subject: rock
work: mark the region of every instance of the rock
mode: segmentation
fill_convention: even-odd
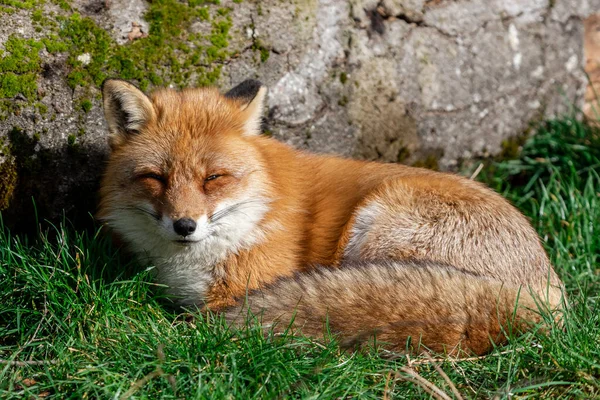
[[[0,28],[0,81],[0,207],[4,208],[3,220],[11,226],[33,226],[34,210],[30,199],[33,195],[40,218],[66,216],[88,220],[87,213],[95,209],[97,184],[108,148],[98,86],[107,75],[131,80],[146,89],[162,85],[174,87],[214,84],[226,89],[247,78],[258,78],[270,87],[265,133],[302,148],[366,159],[434,166],[447,170],[456,168],[460,160],[499,154],[503,142],[523,133],[531,122],[565,113],[572,105],[581,106],[585,87],[582,19],[600,7],[600,0],[571,1],[563,0],[310,0],[299,2],[228,0],[217,1],[137,0],[74,0],[69,5],[64,2],[41,2],[34,7],[0,6],[3,22]]]
[[[114,27],[113,35],[118,44],[123,44],[130,40],[130,34],[137,26],[141,32],[146,33],[150,32],[148,22],[144,21],[143,17],[147,10],[147,3],[142,0],[110,0],[111,2],[108,12],[113,23]]]

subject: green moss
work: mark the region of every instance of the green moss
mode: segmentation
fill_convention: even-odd
[[[11,72],[7,72],[0,76],[0,98],[12,98],[20,94],[24,96],[28,99],[32,99],[36,96],[37,88],[36,80],[38,75],[30,73],[19,75]]]
[[[199,5],[208,5],[206,4],[220,5],[220,0],[189,0],[189,2],[188,3],[190,7],[195,7]]]
[[[348,99],[345,95],[338,101],[338,105],[343,106],[341,107],[345,107],[348,103]]]
[[[50,35],[50,36],[42,39],[42,41],[45,46],[47,51],[52,54],[54,53],[67,51],[68,47],[66,43],[62,41],[55,35]]]
[[[39,1],[35,0],[0,0],[0,4],[3,5],[10,6],[15,8],[24,9],[31,9],[39,3]]]
[[[200,70],[201,72],[196,82],[197,86],[201,87],[214,85],[220,77],[221,71],[221,66],[219,66],[210,71],[206,71]]]
[[[39,22],[41,21],[43,17],[42,11],[41,9],[37,9],[33,11],[31,17],[34,22]]]
[[[81,101],[81,106],[82,110],[86,113],[90,111],[93,105],[91,101],[87,99]]]
[[[228,47],[228,34],[230,29],[232,25],[231,18],[226,18],[228,19],[213,22],[212,27],[211,33],[209,39],[212,45],[218,49],[222,49]]]
[[[228,16],[231,11],[231,9],[230,8],[222,7],[217,10],[217,14],[223,16]]]
[[[53,3],[56,4],[62,9],[66,11],[70,11],[71,9],[71,7],[68,1],[62,0],[52,0]]]
[[[9,146],[5,145],[4,140],[0,137],[0,157],[4,159],[4,161],[0,163],[0,211],[7,209],[9,207],[17,182],[17,171],[13,156],[10,152]]]
[[[82,155],[82,148],[80,144],[81,143],[77,143],[77,137],[78,137],[82,136],[81,135],[79,131],[77,135],[73,134],[70,134],[67,139],[67,152],[72,156],[77,157]]]
[[[73,68],[67,77],[69,85],[73,88],[79,85],[94,84],[99,86],[106,77],[106,75],[103,69],[106,62],[110,55],[112,41],[107,32],[100,28],[89,18],[81,17],[78,13],[74,13],[67,19],[60,18],[65,25],[60,34],[69,50],[70,54],[67,62]],[[90,57],[90,61],[85,66],[77,57],[87,53]]]
[[[24,0],[0,0],[0,4],[11,10],[19,8],[34,8],[31,14],[35,28],[46,35],[40,40],[24,39],[13,33],[5,43],[5,50],[0,53],[0,119],[10,113],[19,112],[20,107],[30,105],[37,99],[37,81],[42,70],[39,52],[44,48],[50,53],[67,52],[67,82],[71,88],[99,86],[109,75],[136,82],[144,91],[151,85],[157,86],[169,83],[181,87],[195,84],[212,85],[221,77],[221,66],[233,53],[229,51],[229,34],[232,24],[230,15],[231,8],[210,8],[220,2],[212,0],[191,0],[187,3],[176,0],[153,0],[144,18],[149,24],[148,36],[119,46],[105,30],[96,25],[94,21],[77,13],[47,13],[41,8],[33,7],[44,1]],[[194,20],[210,20],[213,13],[212,28],[209,34],[192,33],[189,27]],[[72,10],[69,1],[51,0],[65,10]],[[269,51],[263,46],[257,45],[263,62],[269,57]],[[83,112],[88,112],[92,106],[89,100],[79,103]],[[19,94],[26,98],[27,103],[11,101]],[[36,105],[41,114],[44,107]]]
[[[260,54],[260,61],[264,63],[265,62],[267,61],[270,56],[270,50],[262,44],[262,43],[259,39],[255,39],[253,45],[252,44],[252,49],[259,52]]]
[[[501,151],[497,158],[499,160],[516,159],[519,155],[521,151],[522,147],[525,143],[529,135],[527,131],[521,135],[514,136],[502,141],[501,146]]]
[[[209,20],[210,18],[210,16],[208,8],[204,7],[197,9],[197,15],[200,20]]]
[[[402,146],[398,152],[397,157],[397,162],[400,163],[404,162],[404,161],[410,157],[411,153],[407,146]]]
[[[174,0],[158,0],[153,2],[145,17],[150,25],[149,36],[123,46],[117,46],[105,30],[99,27],[89,18],[84,18],[75,12],[66,22],[60,36],[69,44],[70,51],[69,63],[73,68],[67,79],[72,87],[92,84],[98,86],[110,74],[129,80],[136,80],[144,90],[149,85],[148,72],[152,72],[153,83],[162,85],[163,81],[160,76],[172,73],[171,79],[178,83],[184,83],[180,76],[181,64],[178,60],[178,52],[175,47],[177,40],[185,37],[184,29],[194,15],[185,5]],[[90,61],[86,66],[77,57],[86,53],[90,55]]]
[[[43,115],[47,114],[48,108],[46,105],[40,102],[39,102],[35,104],[35,106],[38,111],[41,115]]]
[[[196,74],[198,81],[214,83],[220,75],[220,67],[215,64],[226,60],[229,56],[227,51],[229,30],[232,22],[229,17],[213,21],[211,32],[207,37],[191,34],[188,28],[193,17],[202,20],[209,20],[208,8],[202,7],[193,9],[174,0],[154,0],[145,18],[150,24],[149,36],[124,46],[119,46],[109,62],[113,74],[125,79],[138,81],[143,90],[150,84],[159,85],[169,82],[182,86],[192,84],[190,78]],[[189,4],[195,6],[204,3],[199,3]]]
[[[52,11],[46,15],[41,7],[32,12],[32,18],[33,24],[37,32],[45,32],[56,31],[58,28],[58,24],[54,17],[56,17]]]
[[[341,72],[340,77],[340,81],[343,85],[344,84],[346,83],[348,78],[346,72]]]
[[[263,63],[267,61],[270,55],[270,51],[264,47],[260,49],[260,58]]]
[[[0,14],[7,14],[9,15],[14,13],[15,11],[16,13],[16,9],[3,6],[0,6]]]
[[[5,44],[5,52],[9,53],[0,59],[0,69],[4,72],[9,71],[17,73],[22,73],[36,71],[39,67],[40,62],[39,51],[42,47],[42,44],[32,39],[23,39],[18,37],[14,34],[10,35]]]
[[[433,170],[439,170],[439,163],[437,157],[433,155],[430,155],[425,158],[421,160],[419,160],[413,163],[413,166],[416,167],[425,168]]]
[[[54,156],[48,149],[39,149],[38,145],[40,138],[40,134],[29,135],[18,127],[14,126],[8,133],[8,141],[9,145],[5,147],[5,151],[11,155],[15,167],[19,182],[28,183],[43,170],[50,165]]]
[[[0,98],[12,98],[19,94],[23,95],[26,99],[31,101],[37,97],[37,75],[41,70],[41,63],[39,52],[43,46],[41,42],[36,41],[32,39],[22,39],[13,34],[10,35],[5,44],[5,51],[0,51]]]
[[[9,159],[4,161],[5,162],[0,163],[0,211],[7,209],[9,207],[17,182],[17,173],[16,166],[13,160]]]

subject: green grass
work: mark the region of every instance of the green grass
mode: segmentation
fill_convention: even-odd
[[[220,319],[180,314],[170,310],[155,292],[156,287],[150,280],[149,272],[131,263],[100,234],[80,233],[66,226],[41,232],[36,238],[14,237],[5,228],[0,235],[0,359],[0,398],[118,398],[133,393],[134,398],[383,398],[431,398],[419,386],[402,379],[407,358],[386,359],[373,353],[351,354],[341,352],[334,342],[319,344],[304,338],[264,337],[255,329],[230,333]],[[539,128],[539,134],[526,143],[519,159],[488,165],[479,177],[507,196],[531,218],[567,288],[572,307],[567,313],[563,329],[553,328],[548,335],[530,334],[515,338],[483,359],[446,362],[439,364],[464,398],[544,398],[600,398],[600,138],[597,131],[573,119],[550,121]],[[414,367],[419,374],[449,393],[449,387],[433,366],[426,363]],[[29,362],[22,366],[8,364],[5,360]],[[38,366],[30,361],[47,361]]]

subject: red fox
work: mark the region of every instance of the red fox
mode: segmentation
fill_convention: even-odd
[[[563,285],[554,271],[538,237],[526,218],[502,197],[481,184],[456,175],[400,165],[358,161],[299,151],[259,133],[266,89],[259,81],[247,80],[223,95],[215,88],[156,91],[149,97],[126,81],[112,79],[105,82],[102,89],[111,153],[101,186],[99,216],[139,257],[155,265],[156,277],[181,304],[222,312],[233,326],[243,325],[249,312],[261,318],[264,326],[280,331],[290,328],[303,334],[322,337],[327,328],[345,345],[360,346],[375,338],[385,348],[398,351],[422,349],[451,353],[460,350],[483,355],[505,339],[507,326],[524,329],[542,320],[539,310],[561,310]]]

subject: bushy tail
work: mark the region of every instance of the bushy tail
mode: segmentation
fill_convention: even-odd
[[[381,261],[347,265],[337,269],[323,269],[281,280],[263,290],[249,293],[243,303],[226,311],[226,319],[235,326],[244,326],[247,322],[248,312],[262,320],[263,326],[278,332],[291,328],[296,332],[315,337],[322,337],[328,326],[330,332],[337,335],[342,345],[354,347],[373,342],[373,338],[385,348],[394,351],[416,351],[428,349],[437,352],[456,354],[459,350],[482,355],[504,341],[508,332],[522,331],[543,320],[540,313],[558,307],[561,301],[561,290],[552,287],[534,292],[529,288],[510,285],[462,272],[446,265],[425,261]]]

